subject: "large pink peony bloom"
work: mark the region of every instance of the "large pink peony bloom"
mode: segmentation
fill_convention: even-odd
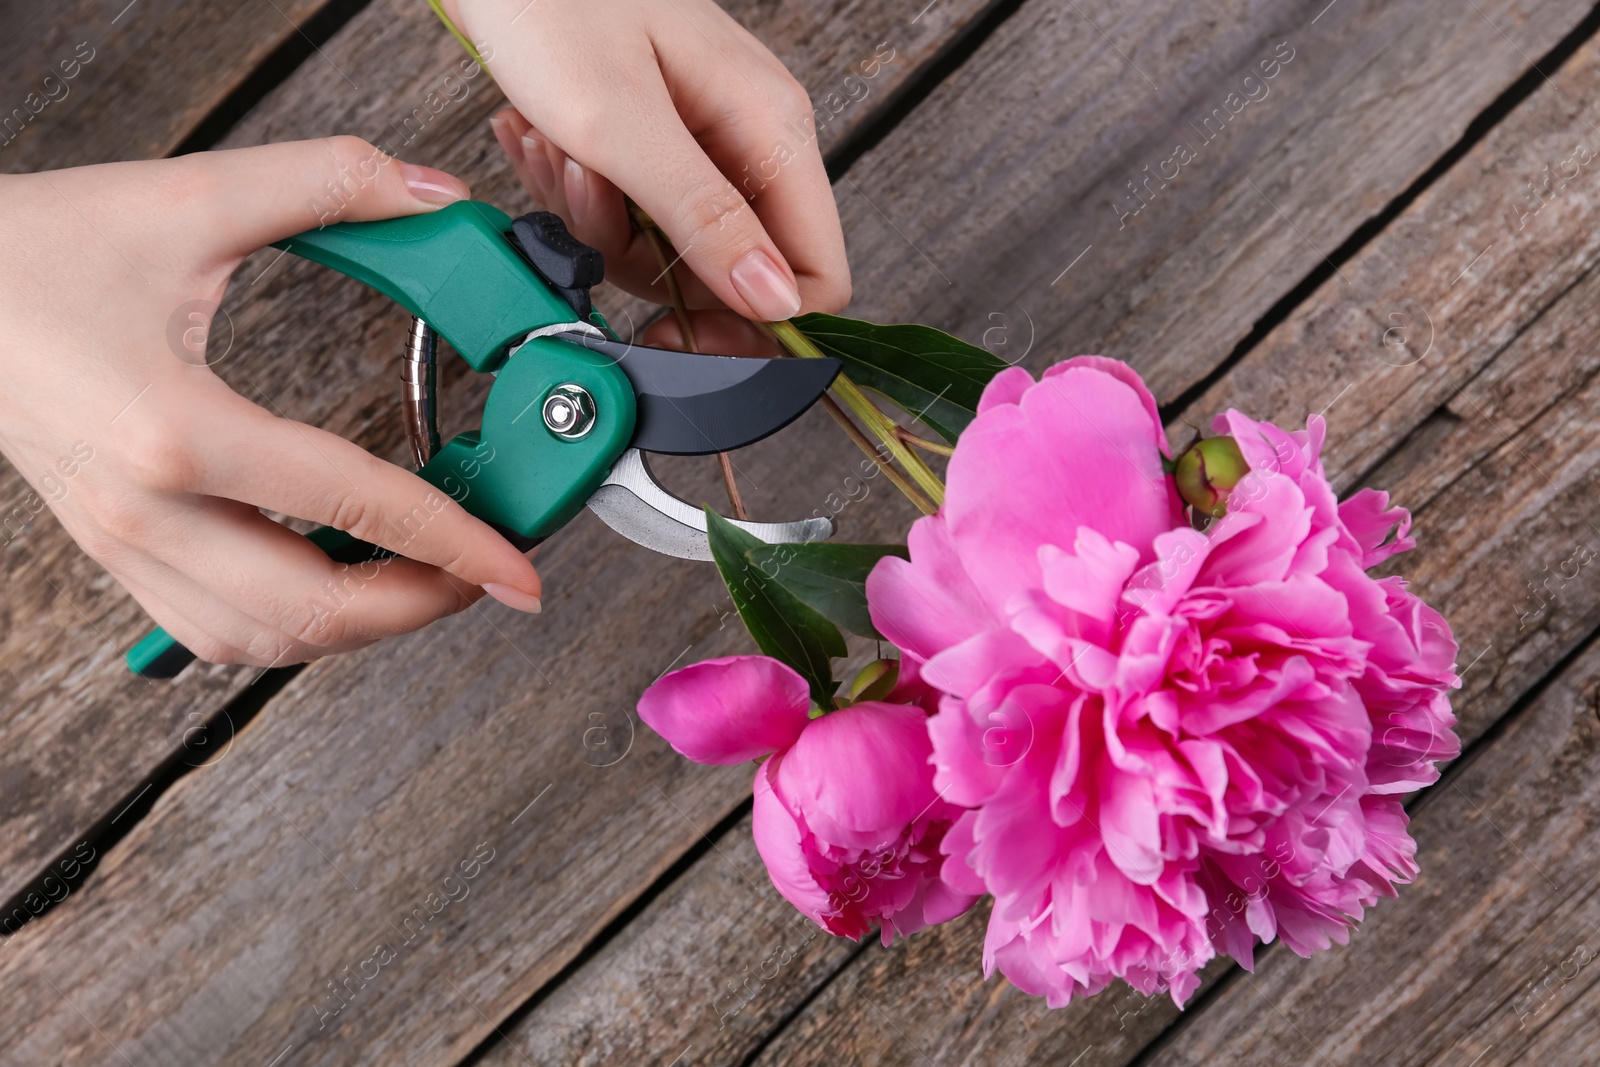
[[[1417,872],[1399,795],[1437,779],[1434,762],[1458,754],[1447,697],[1456,647],[1447,623],[1395,578],[1370,578],[1364,570],[1410,545],[1408,515],[1368,489],[1339,504],[1321,469],[1322,419],[1293,434],[1230,411],[1215,426],[1235,437],[1252,471],[1232,493],[1227,514],[1202,534],[1189,528],[1161,459],[1168,449],[1153,398],[1130,368],[1102,357],[1081,357],[1051,368],[1039,382],[1015,368],[992,381],[950,464],[946,507],[912,527],[910,561],[885,558],[866,587],[875,623],[944,695],[930,726],[939,791],[967,809],[944,838],[944,878],[959,891],[994,895],[984,964],[1057,1007],[1121,977],[1146,994],[1168,989],[1179,1004],[1199,985],[1195,972],[1220,951],[1251,967],[1255,942],[1279,938],[1301,955],[1344,941],[1365,908]]]
[[[926,711],[915,705],[863,702],[811,719],[807,682],[785,664],[762,656],[743,656],[703,661],[663,677],[639,699],[639,716],[682,754],[701,763],[732,764],[765,756],[754,783],[753,835],[774,885],[786,899],[832,933],[858,940],[877,921],[884,943],[962,914],[979,895],[960,891],[941,878],[941,840],[960,811],[935,792]]]

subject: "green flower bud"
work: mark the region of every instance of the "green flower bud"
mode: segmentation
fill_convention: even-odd
[[[894,688],[898,680],[899,660],[879,659],[868,664],[860,671],[852,683],[849,692],[850,699],[854,702],[883,700]]]
[[[1228,496],[1251,469],[1231,435],[1200,440],[1179,458],[1175,471],[1176,486],[1183,500],[1202,513],[1219,519],[1226,511]]]

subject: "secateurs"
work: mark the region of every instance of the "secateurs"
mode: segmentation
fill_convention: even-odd
[[[559,217],[542,211],[515,219],[482,202],[462,201],[430,214],[376,222],[335,224],[290,238],[278,247],[352,276],[392,298],[414,316],[402,363],[402,411],[419,475],[526,550],[559,529],[585,505],[619,533],[657,552],[688,559],[711,559],[704,512],[667,492],[650,473],[644,453],[699,455],[733,450],[768,436],[792,422],[821,396],[841,369],[834,359],[769,359],[692,354],[620,342],[590,304],[589,289],[603,278],[602,256],[570,236]],[[478,429],[441,444],[435,421],[435,341],[441,335],[476,372],[495,375]],[[155,630],[126,654],[129,667],[147,678],[171,678],[195,657],[163,631]],[[812,542],[832,536],[831,519],[814,518],[788,523],[735,523],[768,543]],[[307,535],[333,559],[352,564],[390,554],[329,527]]]

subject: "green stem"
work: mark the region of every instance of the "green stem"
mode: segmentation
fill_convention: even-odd
[[[867,431],[877,438],[894,459],[899,462],[915,483],[937,507],[943,504],[945,489],[943,483],[927,464],[899,438],[897,424],[881,410],[845,375],[840,374],[832,386],[842,402],[855,414]],[[804,358],[823,358],[824,354],[791,321],[768,323],[769,329],[783,347],[793,355]]]
[[[924,514],[933,514],[937,509],[902,473],[891,464],[885,462],[881,453],[849,418],[832,397],[825,393],[821,399],[821,404],[835,420],[845,433],[893,484]]]
[[[901,427],[897,427],[897,436],[907,444],[948,458],[954,455],[954,448],[939,442],[930,441],[915,434]]]

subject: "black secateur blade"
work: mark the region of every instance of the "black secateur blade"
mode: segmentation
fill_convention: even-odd
[[[817,401],[840,371],[842,365],[835,359],[769,359],[707,355],[650,348],[601,338],[597,334],[576,330],[561,337],[612,357],[629,378],[637,398],[637,421],[631,448],[662,454],[697,455],[732,451],[781,430]],[[549,212],[533,212],[514,221],[511,237],[535,272],[571,304],[580,322],[588,323],[590,306],[589,289],[604,278],[604,263],[600,253],[572,237],[561,217]]]
[[[631,381],[638,401],[636,428],[631,446],[646,452],[681,455],[699,455],[736,450],[781,430],[815,403],[836,378],[842,367],[837,359],[762,358],[710,355],[652,348],[585,335],[568,335],[564,338],[612,357]]]

